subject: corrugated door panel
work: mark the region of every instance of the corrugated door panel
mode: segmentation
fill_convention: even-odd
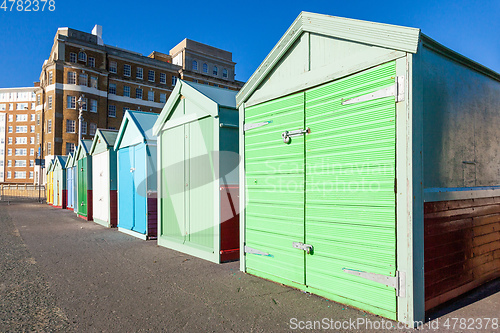
[[[119,190],[118,197],[118,227],[130,230],[132,230],[133,225],[134,209],[135,194],[133,178],[131,171],[134,161],[134,150],[129,147],[119,149],[118,154],[118,186]]]
[[[299,283],[304,283],[304,252],[292,247],[292,242],[304,242],[304,137],[293,137],[291,144],[285,144],[281,136],[282,132],[301,129],[304,127],[304,93],[299,93],[245,109],[245,124],[273,121],[267,125],[249,130],[245,132],[245,154],[246,186],[248,202],[246,209],[246,246],[270,254],[270,257],[246,253],[246,265],[254,274],[271,275]]]
[[[363,307],[373,313],[396,318],[396,298],[394,289],[371,281],[344,273],[342,269],[346,268],[391,276],[395,276],[396,266],[396,226],[394,185],[395,175],[395,100],[393,96],[342,106],[342,100],[365,95],[395,84],[395,61],[362,73],[306,91],[306,125],[311,128],[311,134],[306,137],[306,243],[314,246],[314,254],[306,256],[306,285],[367,305]]]
[[[211,116],[185,125],[189,127],[189,136],[186,140],[186,145],[188,145],[189,157],[189,177],[187,199],[189,203],[188,241],[200,246],[210,252],[213,252],[214,246],[214,222],[212,217],[214,216],[214,186],[213,182],[215,178],[214,163],[219,163],[212,160],[212,152],[214,151],[213,136],[213,130],[214,120]]]
[[[161,174],[160,178],[162,182],[161,205],[161,211],[162,215],[161,217],[160,236],[165,236],[182,243],[185,239],[185,201],[184,194],[186,182],[185,181],[185,155],[184,148],[185,136],[184,125],[166,130],[160,137],[162,150],[161,155]]]
[[[78,171],[77,169],[78,175],[78,213],[83,216],[87,217],[87,161],[86,157],[78,161]]]

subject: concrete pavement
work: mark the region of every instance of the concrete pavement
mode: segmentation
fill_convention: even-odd
[[[300,324],[306,325],[308,321],[320,321],[326,318],[336,321],[365,321],[380,322],[382,318],[293,289],[240,272],[238,262],[218,265],[158,246],[155,241],[144,241],[78,218],[71,212],[36,203],[23,203],[7,205],[2,203],[0,207],[0,222],[3,232],[0,237],[1,254],[0,259],[0,332],[36,331],[87,332],[264,332],[309,331],[305,329],[292,330]],[[500,282],[496,281],[445,308],[434,319],[440,322],[439,332],[443,331],[446,318],[462,317],[467,318],[500,317]],[[336,331],[366,331],[363,327],[350,327]],[[389,322],[393,331],[414,331],[409,329],[398,329],[397,323]],[[428,324],[420,331],[433,331]]]

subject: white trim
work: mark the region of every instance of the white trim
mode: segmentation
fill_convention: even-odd
[[[89,72],[105,76],[108,76],[108,73],[102,73],[91,69],[87,69],[89,68],[84,66],[83,65],[79,66],[64,64],[63,67],[65,68],[69,68],[83,70],[86,72]],[[75,63],[70,63],[73,64]]]
[[[141,105],[149,107],[162,108],[163,108],[164,104],[165,103],[159,103],[135,98],[120,96],[112,94],[108,95],[108,100],[125,103]]]
[[[171,64],[173,63],[167,63],[160,60],[151,58],[141,55],[136,55],[134,56],[144,57],[146,61],[156,61],[161,62],[157,65],[161,65],[165,64],[168,66],[174,66],[179,68],[174,68],[158,67],[154,64],[150,64],[146,62],[142,62],[129,59],[130,58],[125,58],[112,54],[111,55],[108,51],[108,55],[109,59],[113,58],[115,60],[119,60],[127,62],[130,62],[140,66],[150,67],[157,68],[162,68],[166,70],[176,71],[182,68],[182,66]],[[127,52],[129,51],[125,50],[123,51]]]
[[[118,227],[118,231],[135,237],[143,240],[147,240],[147,236],[144,234],[139,233],[131,230]]]
[[[125,80],[114,78],[109,78],[110,83],[111,81],[115,81],[120,82],[131,84],[134,84],[141,87],[141,88],[146,87],[155,89],[168,91],[170,92],[173,90],[171,89],[165,88],[161,88],[145,83],[151,81],[145,81],[137,82],[129,80]]]
[[[468,187],[446,188],[428,188],[424,189],[424,202],[434,202],[443,201],[460,200],[493,197],[500,196],[500,186],[486,186],[482,187]]]
[[[48,92],[55,90],[62,90],[78,92],[82,92],[87,94],[96,95],[102,97],[107,97],[108,93],[105,91],[98,90],[98,89],[85,86],[69,84],[55,83],[57,84],[50,85],[45,88],[45,91]]]

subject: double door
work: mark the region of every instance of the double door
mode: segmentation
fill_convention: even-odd
[[[246,270],[250,273],[283,283],[308,289],[343,303],[347,303],[396,320],[397,301],[395,288],[350,273],[362,271],[371,276],[395,277],[396,273],[396,204],[395,191],[396,117],[395,96],[389,93],[395,84],[395,63],[391,62],[361,73],[305,91],[253,106],[245,109],[245,163],[247,206],[245,212],[245,249]]]

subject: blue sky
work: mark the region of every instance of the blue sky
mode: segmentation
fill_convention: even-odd
[[[105,43],[131,50],[147,55],[154,50],[166,53],[185,37],[230,51],[236,64],[236,79],[244,81],[248,79],[300,12],[305,11],[420,28],[422,32],[448,47],[500,73],[500,0],[467,1],[461,0],[381,1],[314,1],[216,1],[210,2],[193,0],[189,1],[72,1],[55,0],[55,11],[51,12],[46,7],[44,12],[12,12],[0,10],[0,88],[31,85],[38,80],[42,63],[49,55],[57,27],[68,27],[89,32],[95,24],[103,25],[103,38]]]

